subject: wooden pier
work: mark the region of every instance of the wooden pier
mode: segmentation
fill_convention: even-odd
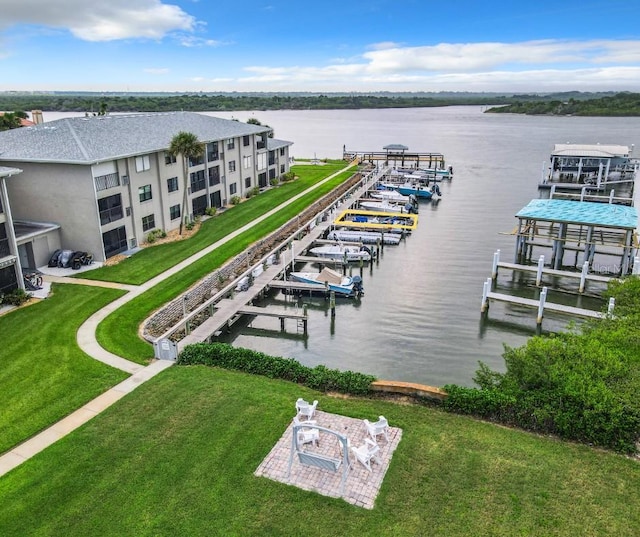
[[[262,296],[269,288],[294,289],[303,291],[318,290],[318,286],[306,283],[287,281],[283,279],[289,269],[293,270],[300,253],[305,251],[321,238],[329,229],[329,225],[324,218],[322,224],[317,216],[310,222],[304,223],[297,232],[233,282],[187,314],[154,342],[154,349],[160,348],[164,343],[170,343],[175,346],[176,356],[178,349],[190,344],[205,341],[227,329],[243,315],[258,315],[279,318],[283,332],[285,319],[293,319],[302,327],[305,335],[307,330],[307,313],[284,308],[274,307],[261,308],[251,305],[252,301]],[[325,210],[333,216],[353,205],[371,186],[379,178],[372,172],[369,177],[364,179],[350,195],[346,196],[342,204]],[[245,291],[235,291],[238,282],[248,276],[250,282]],[[175,344],[171,340],[172,335],[181,331],[186,335]],[[278,262],[267,266],[266,259],[276,254]],[[328,264],[334,261],[322,258],[323,263]],[[201,322],[198,326],[192,327],[196,322]]]
[[[511,304],[539,309],[542,303],[544,310],[552,311],[558,313],[587,318],[604,318],[601,312],[559,304],[534,299],[530,299],[489,291],[485,298],[486,301],[493,300]],[[484,311],[489,308],[487,304]],[[539,325],[543,318],[540,317]]]

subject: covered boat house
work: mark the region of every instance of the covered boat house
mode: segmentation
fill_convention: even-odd
[[[633,179],[633,173],[637,164],[631,158],[634,146],[618,145],[605,145],[597,144],[593,145],[564,143],[555,145],[550,158],[551,162],[548,174],[543,180],[540,186],[555,184],[588,184],[600,188],[613,181],[619,182]]]
[[[551,249],[551,267],[558,270],[567,266],[577,267],[586,261],[592,269],[596,255],[600,256],[598,263],[599,270],[616,273],[622,276],[630,273],[638,245],[637,229],[638,225],[637,211],[635,207],[593,202],[583,202],[555,199],[534,199],[517,213],[516,245],[515,262],[523,264],[531,262],[534,248]],[[571,261],[565,259],[567,253],[575,253],[575,259]]]

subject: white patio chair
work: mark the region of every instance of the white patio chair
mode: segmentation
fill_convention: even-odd
[[[312,402],[314,403],[310,403],[300,398],[296,402],[297,417],[305,417],[309,420],[312,418],[315,412],[318,403],[317,399]]]
[[[364,444],[358,447],[351,446],[351,448],[357,460],[370,472],[372,472],[371,461],[381,464],[381,461],[378,456],[380,448],[375,442],[368,438],[366,438]]]
[[[379,416],[379,420],[373,424],[366,419],[363,420],[366,427],[368,433],[373,441],[377,443],[377,436],[383,435],[386,441],[389,442],[388,431],[388,422],[384,416]]]
[[[308,425],[311,427],[300,428],[297,432],[297,442],[299,446],[310,443],[319,446],[319,431],[317,428],[313,428],[313,426],[317,425],[317,422],[308,420],[304,421],[300,421],[296,415],[293,419],[294,425]]]

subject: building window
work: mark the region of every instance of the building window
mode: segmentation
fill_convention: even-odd
[[[283,147],[281,148],[280,148],[279,152],[280,156],[285,156],[285,148]]]
[[[246,135],[244,136],[243,137],[243,146],[245,146],[245,147],[250,145],[250,136]]]
[[[4,212],[2,204],[2,200],[0,197],[0,214]]]
[[[167,184],[168,192],[170,193],[179,190],[178,179],[177,177],[173,177],[168,179],[167,180]]]
[[[214,186],[220,184],[220,168],[219,166],[215,166],[208,169],[209,182],[209,186]]]
[[[4,223],[0,223],[0,258],[2,258],[10,255],[9,239],[6,232],[6,228]]]
[[[140,202],[142,202],[147,201],[152,199],[152,195],[151,184],[140,187],[138,188]]]
[[[181,214],[181,208],[179,204],[170,207],[170,219],[173,220],[180,218]]]
[[[4,268],[0,269],[0,295],[5,293],[9,293],[14,290],[18,288],[15,268],[13,264]]]
[[[202,190],[206,188],[206,183],[205,179],[204,170],[198,170],[200,171],[190,173],[190,181],[191,193],[196,192]]]
[[[123,210],[121,198],[121,194],[117,194],[105,198],[99,199],[98,204],[101,225],[105,225],[109,223],[123,218]]]
[[[276,176],[276,172],[275,168],[271,168],[270,170],[269,168],[269,179],[274,179]]]
[[[216,208],[220,208],[222,207],[222,203],[221,192],[217,191],[210,194],[210,206]]]
[[[198,155],[198,156],[189,158],[189,167],[194,167],[203,164],[204,160],[204,156],[202,155]]]
[[[207,207],[207,196],[203,195],[193,199],[192,202],[192,210],[194,217],[204,215]]]
[[[176,163],[176,155],[174,155],[166,151],[164,155],[165,165],[168,165]]]
[[[208,162],[219,160],[220,157],[218,147],[218,142],[212,142],[208,144],[207,145],[207,158]]]
[[[228,163],[229,168],[229,172],[235,172],[236,170],[236,164],[235,160],[229,161],[229,165]]]
[[[286,165],[282,164],[280,166],[280,174],[284,174],[285,172],[285,166]]]
[[[267,181],[267,174],[268,173],[264,172],[258,175],[258,185],[260,188],[264,188],[268,186]]]
[[[108,258],[128,249],[127,241],[125,225],[102,234],[105,256]]]
[[[235,182],[231,184],[229,188],[230,188],[230,195],[235,195],[237,191],[237,187]]]
[[[150,169],[150,160],[149,155],[144,155],[136,157],[135,156],[136,171],[138,172],[142,172]]]
[[[111,188],[116,187],[120,185],[120,181],[118,173],[113,173],[105,175],[99,176],[94,178],[95,185],[96,187],[96,191],[102,191]]]
[[[155,226],[155,221],[154,214],[152,214],[142,218],[142,227],[145,232],[150,230],[154,228]]]
[[[230,150],[234,149],[235,145],[235,140],[233,139],[228,139],[227,142],[227,149]]]
[[[246,177],[245,180],[245,188],[250,188],[251,186],[251,177]]]
[[[243,156],[243,169],[250,169],[252,160],[251,156]]]
[[[275,156],[275,151],[269,151],[268,154],[268,165],[271,166],[275,164],[276,157]]]
[[[256,169],[261,170],[267,168],[267,154],[265,153],[258,153],[257,158]]]

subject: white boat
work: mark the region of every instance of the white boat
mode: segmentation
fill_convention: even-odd
[[[385,199],[386,200],[364,200],[359,203],[360,207],[369,210],[374,211],[394,213],[417,213],[417,203],[413,203],[409,201],[403,204],[390,201]],[[409,198],[411,197],[403,196]]]
[[[371,261],[371,253],[370,248],[346,245],[338,242],[334,244],[319,246],[312,248],[309,251],[312,255],[337,261]]]
[[[328,290],[340,295],[349,297],[363,294],[362,279],[358,276],[346,276],[326,267],[320,272],[291,272],[290,276],[292,280],[313,285],[317,288],[317,291],[325,292]]]
[[[378,190],[370,193],[370,197],[379,200],[386,200],[390,202],[401,203],[406,203],[410,201],[410,197],[401,194],[395,190]]]
[[[339,229],[328,232],[327,238],[331,240],[337,240],[355,242],[360,242],[366,244],[374,244],[379,243],[387,245],[398,245],[401,239],[400,235],[392,233],[384,233],[372,231],[367,231]]]

